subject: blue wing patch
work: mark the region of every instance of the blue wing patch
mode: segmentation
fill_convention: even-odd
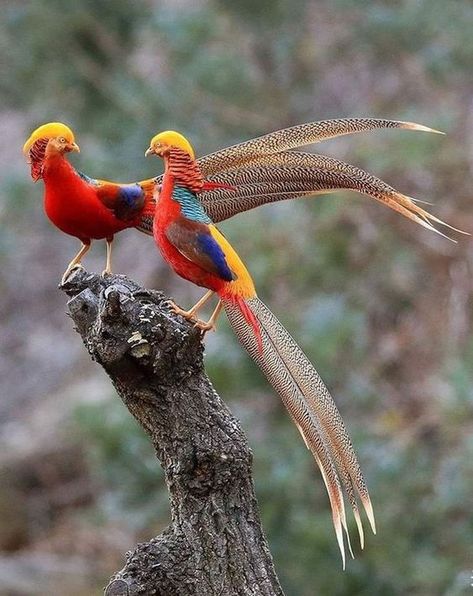
[[[90,177],[82,172],[77,171],[77,173],[81,179],[92,186],[107,189],[111,187],[113,189],[118,188],[118,193],[117,198],[122,204],[124,208],[126,206],[132,209],[141,204],[145,194],[143,188],[138,183],[126,184],[121,184],[100,180],[94,179]]]
[[[169,241],[182,255],[200,267],[205,271],[217,276],[224,281],[233,281],[238,278],[228,265],[224,251],[217,241],[211,234],[208,225],[190,220],[180,216],[178,219],[169,224],[165,232],[166,236]]]
[[[136,184],[124,185],[122,186],[119,192],[120,199],[129,207],[132,208],[143,199],[144,193],[143,189],[139,185],[135,183]]]
[[[215,267],[217,274],[226,281],[233,281],[236,277],[229,267],[226,261],[225,255],[222,249],[215,239],[208,233],[200,233],[197,237],[198,246],[202,252],[210,258]]]

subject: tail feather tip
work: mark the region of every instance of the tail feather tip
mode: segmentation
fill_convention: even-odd
[[[364,548],[364,534],[363,527],[360,515],[358,510],[357,509],[353,511],[355,519],[356,524],[358,529],[359,536],[361,549],[363,550]]]
[[[363,499],[363,505],[373,533],[374,534],[376,535],[376,525],[374,513],[373,508],[371,502],[369,498],[365,499]]]
[[[405,122],[403,128],[410,130],[411,130],[434,133],[435,134],[446,135],[446,133],[442,131],[416,123],[412,122]]]
[[[345,572],[346,566],[346,559],[345,546],[343,536],[342,523],[340,514],[334,514],[333,521],[336,537],[340,552],[342,560],[342,568]]]

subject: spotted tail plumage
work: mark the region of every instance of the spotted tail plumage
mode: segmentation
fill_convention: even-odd
[[[336,536],[345,566],[345,545],[343,535],[345,531],[350,549],[342,486],[345,490],[356,521],[362,548],[364,543],[363,529],[357,501],[361,501],[373,531],[376,531],[373,511],[367,487],[350,439],[340,414],[324,383],[308,359],[287,331],[270,310],[256,296],[245,301],[245,310],[251,312],[259,327],[259,339],[240,304],[232,300],[223,299],[223,304],[230,323],[240,342],[261,369],[273,387],[278,393],[319,466],[329,497]]]

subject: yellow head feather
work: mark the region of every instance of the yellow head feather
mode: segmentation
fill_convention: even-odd
[[[154,136],[151,140],[150,144],[150,148],[154,148],[158,145],[162,145],[168,147],[176,147],[181,149],[186,152],[190,155],[192,159],[195,159],[194,151],[191,145],[187,139],[181,134],[177,132],[173,131],[164,131]]]
[[[74,134],[70,128],[63,124],[58,122],[52,122],[41,125],[33,131],[23,147],[23,153],[27,155],[33,144],[38,140],[42,138],[47,138],[49,139],[57,137],[64,137],[68,143],[75,143]]]

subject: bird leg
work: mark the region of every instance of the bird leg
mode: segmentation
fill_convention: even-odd
[[[196,313],[207,303],[214,293],[215,291],[209,290],[192,308],[186,311],[177,306],[173,301],[169,301],[169,305],[173,312],[182,316],[187,320],[194,321],[196,327],[205,332],[209,330],[213,330],[216,328],[215,324],[223,306],[220,299],[210,318],[207,322],[195,318]]]
[[[196,313],[204,306],[214,293],[212,290],[209,290],[192,308],[186,311],[177,306],[173,301],[169,301],[169,305],[172,310],[177,314],[181,315],[187,320],[193,320]]]
[[[88,243],[82,243],[79,251],[69,264],[61,279],[61,284],[64,284],[69,276],[73,269],[82,267],[81,262],[83,256],[87,253],[90,248],[90,242]]]
[[[106,259],[106,266],[105,270],[102,271],[102,276],[105,276],[105,274],[111,274],[112,272],[111,262],[112,248],[113,237],[106,239],[107,248]]]
[[[201,321],[202,320],[197,320],[194,326],[200,329],[204,333],[210,330],[216,330],[216,321],[223,307],[223,303],[220,299],[210,318],[207,322]]]

